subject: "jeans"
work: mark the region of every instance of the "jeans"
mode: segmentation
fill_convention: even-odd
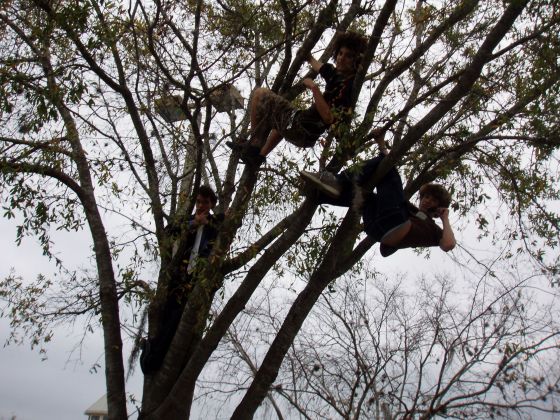
[[[364,224],[364,231],[375,240],[379,242],[385,233],[405,222],[409,219],[408,212],[403,190],[402,179],[394,166],[376,185],[376,194],[372,191],[363,191],[364,199],[362,210],[362,216]],[[357,167],[344,171],[336,176],[342,188],[341,197],[334,199],[321,193],[319,198],[320,202],[346,207],[351,206],[356,186],[360,187],[368,181],[376,171],[384,156],[382,155],[364,162]]]

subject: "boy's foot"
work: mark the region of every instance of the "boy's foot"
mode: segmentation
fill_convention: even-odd
[[[240,152],[240,160],[247,165],[255,167],[259,166],[266,161],[266,157],[261,155],[260,154],[260,148],[252,145],[248,143],[236,143],[231,141],[227,141],[226,144],[229,147],[234,151]]]
[[[339,198],[341,194],[341,186],[338,180],[335,175],[327,171],[323,171],[318,173],[314,173],[305,171],[301,171],[300,174],[303,179],[311,183],[315,187],[326,194],[333,198]]]
[[[244,145],[248,144],[247,143],[246,139],[241,139],[240,141],[236,142],[230,140],[225,143],[228,147],[235,151],[241,151]]]

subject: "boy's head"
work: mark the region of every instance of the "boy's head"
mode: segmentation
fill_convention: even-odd
[[[206,185],[204,185],[199,187],[198,193],[196,197],[195,205],[197,214],[208,213],[215,206],[217,201],[217,197],[215,193],[212,188]]]
[[[451,202],[451,194],[446,188],[439,184],[429,183],[422,185],[419,191],[420,209],[425,212],[429,212],[433,210],[441,207],[448,208]]]
[[[351,68],[354,73],[357,69],[361,61],[362,55],[367,45],[367,39],[363,36],[355,32],[347,31],[337,36],[335,40],[333,51],[333,58],[337,64],[338,68],[339,54],[344,53],[352,57],[352,63]]]

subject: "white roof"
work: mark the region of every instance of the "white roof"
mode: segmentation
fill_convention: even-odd
[[[108,415],[108,408],[106,394],[100,398],[83,413],[86,415]]]

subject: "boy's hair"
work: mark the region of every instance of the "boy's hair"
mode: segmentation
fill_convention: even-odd
[[[213,189],[210,186],[206,185],[201,185],[198,190],[198,194],[196,195],[200,195],[206,198],[210,199],[211,202],[213,206],[215,206],[217,202],[217,196]]]
[[[367,44],[367,38],[360,34],[350,31],[338,34],[335,40],[333,50],[333,58],[335,60],[341,48],[345,47],[349,49],[355,53],[354,63],[355,69],[359,66],[362,56],[362,55],[366,48]]]
[[[420,198],[426,195],[430,195],[431,196],[438,201],[439,207],[443,207],[448,208],[451,202],[451,194],[446,188],[439,184],[428,183],[421,186],[419,193]]]

